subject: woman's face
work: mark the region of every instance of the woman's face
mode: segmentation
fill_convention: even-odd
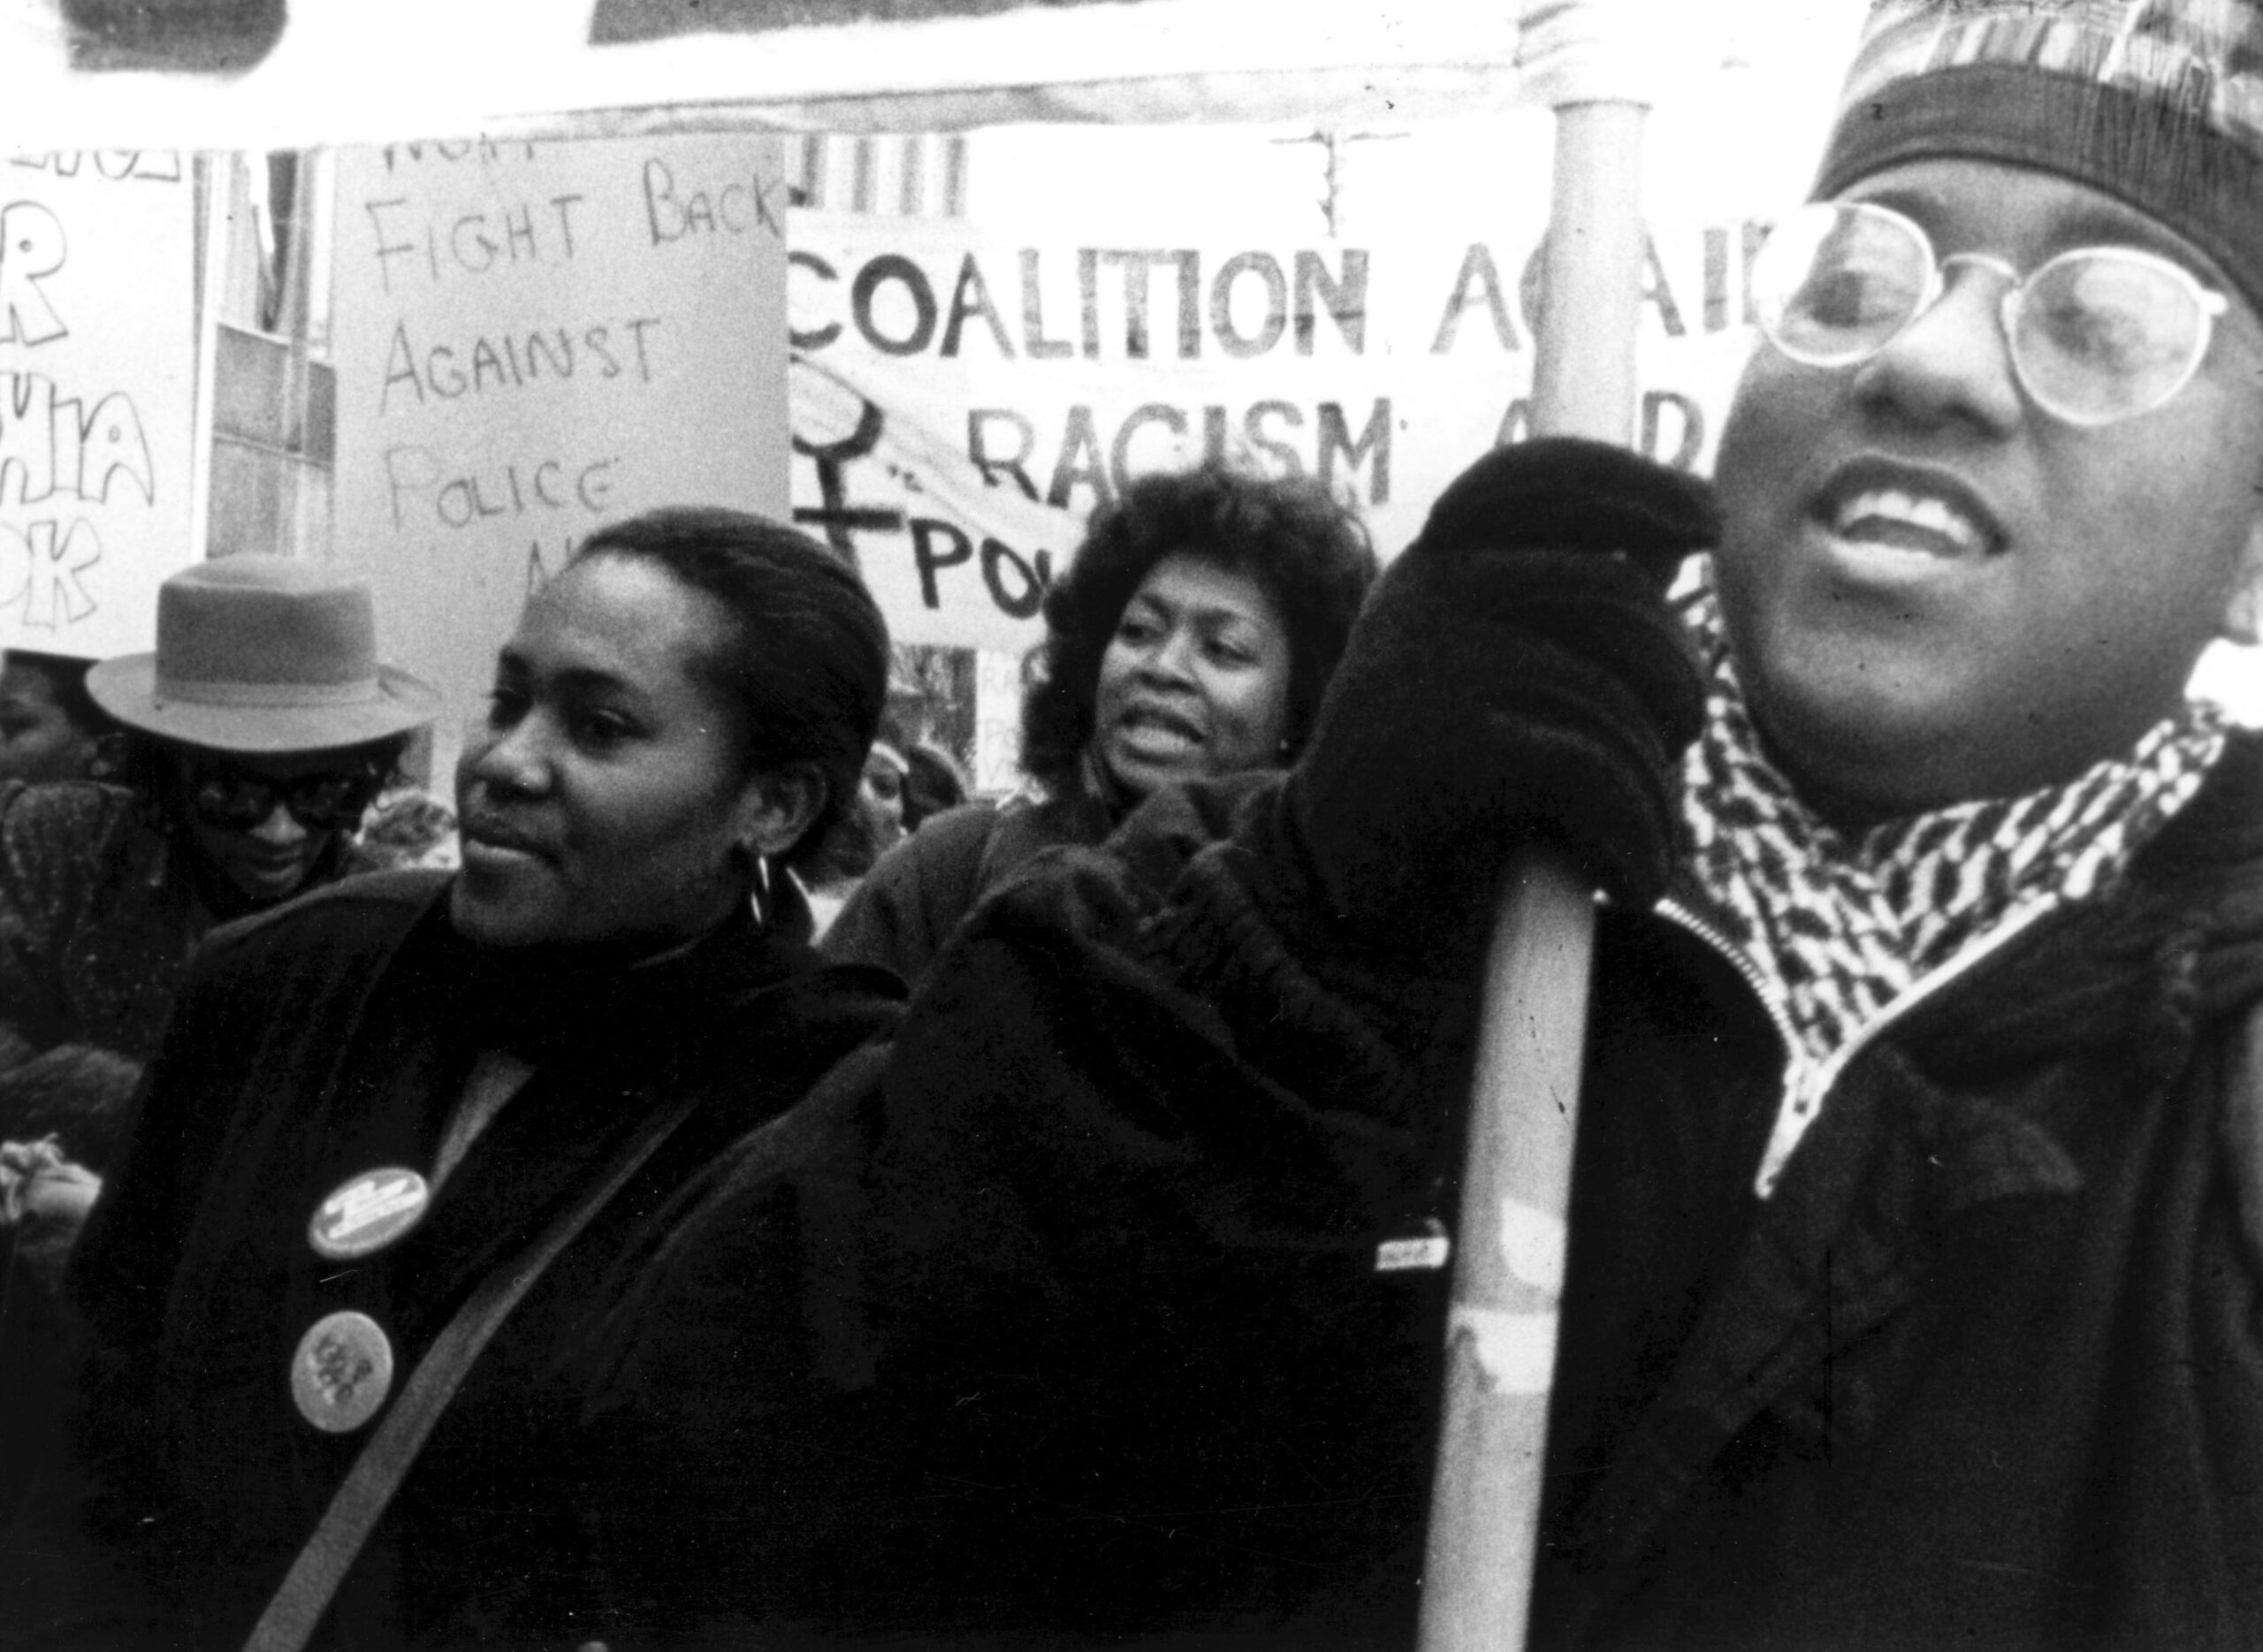
[[[262,905],[279,902],[303,889],[340,832],[353,828],[377,787],[369,765],[337,752],[256,754],[182,751],[175,758],[193,841],[204,861],[245,899]]]
[[[1101,659],[1095,700],[1093,751],[1108,773],[1133,796],[1142,796],[1162,784],[1276,764],[1287,732],[1291,648],[1286,626],[1275,605],[1253,578],[1186,551],[1158,560],[1126,605]]]
[[[451,902],[457,929],[480,944],[509,947],[560,941],[640,940],[664,946],[713,927],[746,893],[747,860],[734,846],[765,839],[765,783],[745,776],[729,711],[692,673],[695,661],[735,645],[734,629],[722,605],[655,564],[602,553],[574,564],[530,599],[514,636],[500,651],[488,714],[469,738],[456,773],[463,864]]]

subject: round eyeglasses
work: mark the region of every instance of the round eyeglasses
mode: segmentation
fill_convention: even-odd
[[[255,829],[269,819],[278,803],[307,831],[321,833],[355,826],[381,785],[379,776],[368,770],[352,773],[317,772],[280,780],[232,766],[199,764],[190,771],[187,792],[189,805],[199,818],[213,827],[241,831]]]
[[[2024,276],[2001,259],[1967,252],[1939,258],[1922,227],[1900,213],[1871,202],[1817,202],[1798,209],[1778,226],[1751,267],[1750,293],[1758,324],[1773,347],[1790,359],[1814,367],[1851,367],[1876,355],[1941,299],[1950,266],[1970,263],[2003,277],[2008,284],[1998,313],[2014,370],[2029,398],[2058,418],[2079,426],[2104,426],[2153,410],[2186,387],[2207,354],[2214,321],[2229,302],[2170,260],[2131,247],[2080,247],[2060,253]]]

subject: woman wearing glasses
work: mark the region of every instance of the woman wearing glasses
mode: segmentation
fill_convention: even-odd
[[[86,674],[85,694],[128,734],[103,771],[117,782],[0,783],[0,1244],[39,1292],[17,1292],[0,1325],[0,1386],[15,1396],[0,1436],[0,1513],[11,1507],[36,1456],[49,1446],[57,1402],[56,1334],[44,1322],[72,1246],[120,1146],[130,1101],[196,945],[215,925],[273,906],[306,889],[395,859],[354,836],[412,732],[431,718],[438,698],[413,677],[377,665],[370,589],[317,564],[250,554],[193,567],[161,587],[156,651],[106,661]],[[404,810],[445,815],[433,803],[411,796]]]
[[[102,662],[88,676],[89,696],[132,736],[109,784],[0,787],[0,1138],[58,1137],[69,1157],[99,1173],[109,1162],[125,1103],[156,1042],[192,949],[214,925],[264,909],[348,872],[393,864],[399,857],[364,848],[354,836],[413,732],[434,716],[438,696],[415,677],[377,663],[372,600],[366,583],[295,559],[246,555],[201,564],[170,578],[160,590],[157,651]]]
[[[2263,1614],[2263,737],[2187,691],[2206,648],[2259,636],[2263,583],[2263,4],[1885,0],[1873,16],[1814,195],[1749,272],[1762,330],[1719,445],[1717,514],[1694,483],[1595,444],[1525,443],[1483,456],[1448,489],[1363,610],[1308,744],[1284,781],[1242,781],[1242,807],[1141,811],[1100,849],[1066,851],[976,910],[898,1033],[866,1207],[914,1212],[868,1272],[873,1392],[903,1395],[891,1438],[842,1435],[911,1474],[895,1568],[931,1613],[1054,1646],[1276,1628],[1277,1646],[1413,1644],[1441,1374],[1449,1353],[1498,1395],[1551,1397],[1531,1644],[1555,1648],[2238,1648]],[[1488,922],[1506,866],[1535,838],[1566,851],[1610,900],[1596,921],[1570,1210],[1458,1204],[1453,1185]],[[1446,1274],[1476,1252],[1512,1278],[1498,1304],[1448,1310]],[[1712,544],[1709,580],[1683,615],[1664,596],[1680,552]]]

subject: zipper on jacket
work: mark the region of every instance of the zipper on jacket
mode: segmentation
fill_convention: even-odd
[[[1756,963],[1719,929],[1670,896],[1653,909],[1713,947],[1751,987],[1785,1043],[1786,1067],[1778,1102],[1778,1124],[1803,1098],[1808,1103],[1802,1134],[1820,1116],[1830,1092],[1851,1062],[1889,1028],[1942,991],[1959,981],[2024,933],[2060,903],[2049,901],[2036,902],[2010,914],[1999,925],[1939,967],[1916,979],[1855,1031],[1839,1048],[1819,1062],[1802,1063],[1797,1034]],[[1755,1176],[1756,1190],[1765,1199],[1796,1150],[1798,1139],[1770,1174],[1769,1153],[1774,1144],[1774,1127]]]
[[[1789,1016],[1781,1008],[1763,971],[1749,955],[1720,929],[1670,895],[1661,900],[1654,910],[1698,938],[1721,956],[1749,986],[1784,1044],[1787,1070],[1800,1047]]]

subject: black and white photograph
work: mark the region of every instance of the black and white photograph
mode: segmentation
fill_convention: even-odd
[[[2263,1652],[2263,0],[0,0],[0,1652]]]

